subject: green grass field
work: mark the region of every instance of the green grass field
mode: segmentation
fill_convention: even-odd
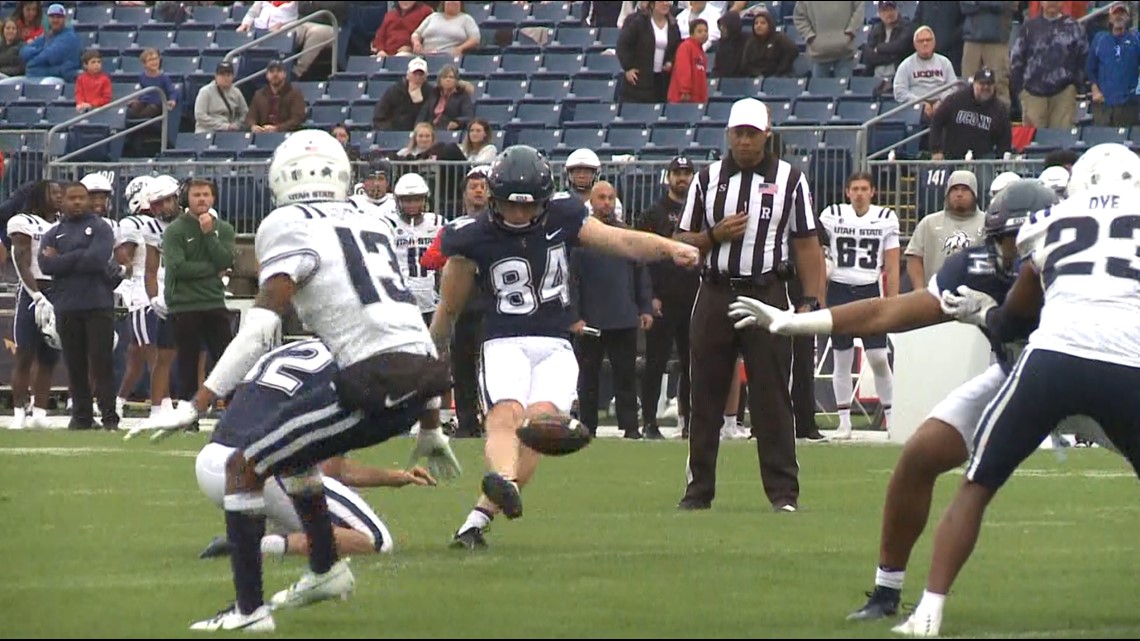
[[[861,604],[874,576],[883,489],[899,450],[895,447],[816,444],[801,447],[802,510],[795,514],[772,514],[760,488],[754,445],[735,441],[722,446],[718,500],[710,513],[678,513],[674,507],[683,489],[685,450],[683,442],[630,442],[598,441],[578,456],[546,461],[526,494],[526,516],[516,522],[496,521],[490,534],[491,549],[481,555],[451,551],[445,545],[471,505],[482,470],[481,441],[456,441],[466,474],[457,484],[434,488],[374,489],[363,492],[397,537],[394,556],[352,559],[357,582],[352,600],[276,614],[278,635],[316,638],[369,637],[890,637],[889,623],[848,624],[843,616]],[[227,561],[199,561],[196,555],[211,537],[224,531],[222,515],[197,492],[192,461],[206,436],[188,435],[157,446],[100,433],[0,432],[0,560],[0,635],[7,637],[186,637],[189,622],[211,615],[233,598]],[[1136,536],[1140,523],[1136,481],[1122,460],[1101,450],[1071,450],[1065,463],[1046,452],[1035,455],[993,506],[979,546],[947,605],[943,633],[963,637],[1140,637],[1140,612],[1136,605]],[[304,561],[266,561],[266,597],[299,577]],[[403,439],[360,454],[361,459],[380,466],[405,464],[412,441]],[[928,536],[915,552],[903,603],[917,601],[929,564]],[[935,513],[940,514],[958,481],[946,478],[937,493]]]

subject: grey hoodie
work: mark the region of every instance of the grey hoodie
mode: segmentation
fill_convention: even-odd
[[[855,38],[846,34],[857,34],[864,26],[864,3],[860,0],[853,1],[828,1],[796,2],[793,18],[794,26],[807,44],[807,53],[812,63],[826,63],[854,57],[856,49]]]
[[[195,133],[206,133],[220,130],[241,129],[245,127],[244,119],[249,109],[246,101],[240,90],[233,86],[225,91],[225,101],[222,97],[221,91],[214,80],[199,91],[195,104]],[[237,127],[228,127],[232,124]]]

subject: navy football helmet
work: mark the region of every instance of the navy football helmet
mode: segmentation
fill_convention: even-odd
[[[488,189],[490,193],[490,210],[493,221],[500,227],[512,232],[524,232],[542,223],[547,211],[548,203],[555,190],[555,186],[552,171],[546,157],[535,148],[524,145],[515,145],[504,149],[492,164],[488,178]],[[537,213],[529,224],[521,226],[513,225],[506,222],[499,211],[499,202],[534,203],[538,204]]]
[[[999,274],[1011,278],[1016,276],[1015,266],[1011,263],[1007,266],[1001,247],[1001,240],[1008,236],[1016,235],[1030,214],[1050,208],[1054,203],[1054,191],[1036,179],[1019,179],[1003,188],[990,203],[985,216],[984,227],[986,242]]]

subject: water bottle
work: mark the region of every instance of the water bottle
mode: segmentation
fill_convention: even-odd
[[[894,149],[891,149],[888,154],[887,158],[889,162],[893,162],[892,163],[896,161],[896,153]]]
[[[965,155],[965,161],[968,162],[972,161],[974,159],[974,155],[972,151],[973,150],[968,150]]]

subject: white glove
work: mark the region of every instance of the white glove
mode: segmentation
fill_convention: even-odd
[[[418,434],[416,446],[412,453],[408,468],[413,468],[420,458],[427,458],[427,468],[433,477],[440,480],[452,480],[458,477],[462,472],[460,464],[450,447],[448,439],[440,429],[428,430],[421,429]]]
[[[742,329],[754,325],[760,328],[765,329],[773,333],[782,333],[779,331],[787,326],[787,318],[795,314],[790,311],[780,310],[758,300],[747,297],[740,296],[730,306],[729,316],[736,321],[734,325],[735,329]]]
[[[133,428],[125,435],[124,440],[130,440],[142,432],[147,431],[152,431],[151,441],[156,442],[161,441],[179,430],[193,425],[199,418],[199,414],[192,401],[180,401],[175,408],[162,412],[151,418],[141,422]]]
[[[34,302],[35,311],[34,317],[38,327],[42,328],[50,322],[48,319],[49,316],[54,316],[54,308],[52,304],[42,292],[37,291],[32,293],[31,297]]]
[[[159,318],[165,320],[169,314],[163,296],[159,295],[150,300],[150,305],[152,309]]]
[[[947,290],[942,292],[941,301],[941,310],[947,315],[951,316],[960,322],[971,324],[981,327],[986,326],[986,316],[989,310],[997,306],[997,302],[988,294],[972,289],[965,285],[957,287],[957,293]]]

